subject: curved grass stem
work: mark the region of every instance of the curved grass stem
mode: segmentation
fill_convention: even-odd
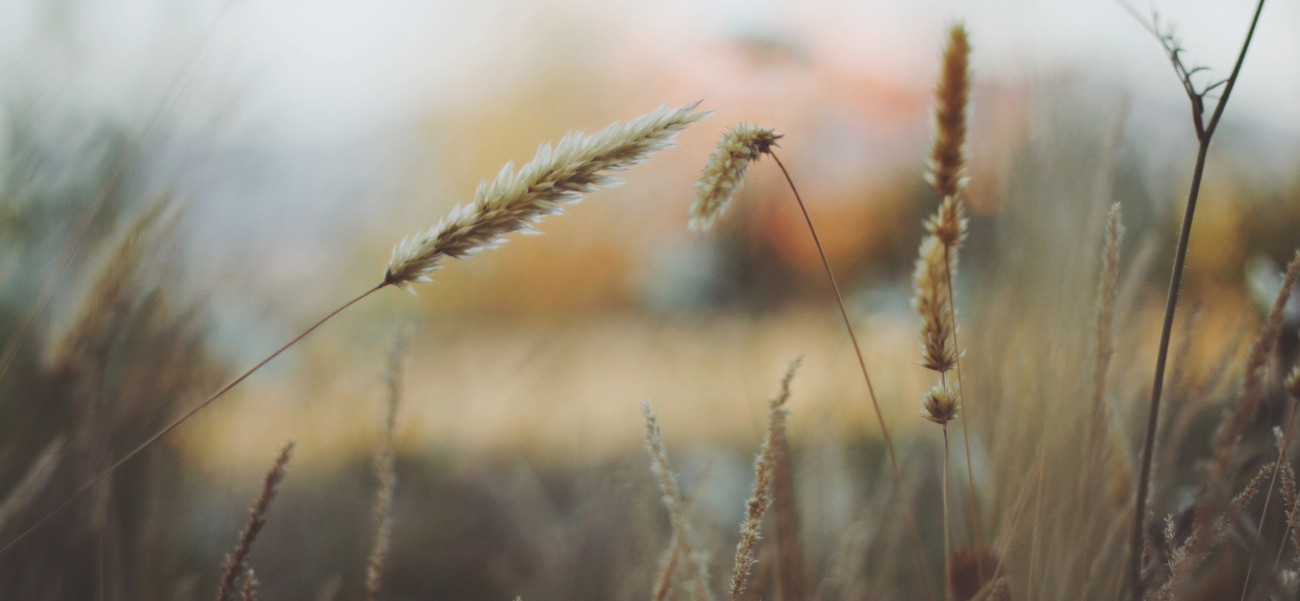
[[[892,471],[900,494],[905,489],[893,442],[883,416],[865,361],[864,356],[847,312],[843,297],[808,211],[788,171],[774,151],[767,151],[781,171],[792,191],[808,227],[832,287],[842,319],[851,342],[862,374],[868,390],[873,409],[877,418],[882,438],[885,444]],[[929,574],[929,567],[921,551],[924,547],[915,519],[907,503],[900,503],[905,519],[913,536],[918,563],[924,574]],[[930,598],[934,598],[934,590],[929,588]],[[921,578],[929,585],[929,578]]]
[[[64,500],[49,510],[29,527],[0,547],[0,556],[8,551],[18,543],[24,540],[113,472],[199,413],[285,351],[305,338],[334,317],[373,294],[390,285],[387,281],[372,288],[335,309],[263,359],[230,381],[187,412],[176,418],[108,466],[80,485]]]

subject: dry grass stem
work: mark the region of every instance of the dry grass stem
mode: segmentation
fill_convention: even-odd
[[[696,195],[690,210],[689,228],[696,230],[706,230],[723,214],[742,185],[748,165],[771,151],[781,136],[770,128],[762,128],[752,124],[743,123],[728,128],[720,138],[708,160],[696,185]]]
[[[1288,265],[1277,296],[1250,349],[1246,361],[1243,381],[1236,407],[1231,417],[1222,427],[1215,440],[1216,472],[1220,477],[1227,474],[1237,445],[1247,424],[1255,415],[1260,401],[1265,393],[1264,376],[1267,366],[1268,359],[1277,343],[1285,315],[1285,310],[1292,291],[1300,277],[1300,251],[1297,251]]]
[[[717,218],[740,182],[743,171],[749,161],[740,162],[730,159],[731,152],[725,147],[738,144],[745,148],[732,149],[743,155],[752,154],[756,158],[763,153],[768,154],[777,165],[792,192],[804,218],[830,284],[843,322],[865,382],[898,489],[902,493],[904,482],[892,437],[883,416],[877,396],[839,286],[809,212],[786,166],[772,149],[780,135],[769,129],[753,127],[744,131],[757,137],[746,141],[737,136],[734,140],[724,135],[704,171],[704,176],[697,184],[697,190],[709,191],[709,200],[701,201],[699,195],[692,210],[691,228],[700,229]],[[920,550],[922,546],[919,531],[909,509],[904,506],[904,516],[916,545],[914,549],[918,566],[923,573],[929,571],[924,555]],[[696,216],[696,206],[700,207],[699,216],[708,218],[700,221]],[[705,210],[705,205],[717,206],[716,210]],[[752,127],[742,125],[736,129]],[[930,589],[930,598],[934,596]]]
[[[431,281],[430,275],[440,268],[445,258],[461,258],[500,244],[508,233],[534,231],[531,226],[547,216],[561,212],[563,204],[576,202],[599,186],[610,187],[622,182],[610,174],[641,162],[657,151],[669,147],[673,137],[691,123],[708,115],[694,112],[699,102],[671,110],[665,106],[626,123],[615,123],[595,134],[569,133],[554,148],[544,143],[533,158],[516,172],[508,162],[491,182],[484,180],[479,186],[471,203],[457,206],[435,226],[423,233],[404,239],[395,246],[383,280],[385,284],[398,285],[413,291],[411,283]]]
[[[687,125],[708,115],[694,112],[697,103],[671,110],[663,107],[624,124],[616,123],[589,137],[577,131],[566,136],[553,148],[544,143],[533,160],[514,173],[510,163],[504,166],[494,181],[481,183],[471,204],[458,206],[436,226],[422,234],[405,239],[395,247],[383,281],[335,309],[250,368],[77,487],[72,494],[0,548],[1,555],[34,532],[105,477],[199,413],[258,370],[342,312],[389,285],[401,286],[413,292],[413,282],[429,281],[428,275],[439,268],[444,257],[459,258],[500,243],[506,233],[532,231],[531,225],[547,215],[559,212],[561,204],[574,202],[598,186],[611,186],[620,182],[609,174],[639,163],[656,151],[670,146],[672,138]]]
[[[379,447],[375,456],[375,465],[378,482],[372,513],[372,523],[375,530],[375,537],[367,565],[366,581],[367,597],[370,601],[376,600],[382,587],[383,571],[391,541],[392,518],[391,511],[396,482],[394,439],[397,412],[399,407],[403,369],[403,360],[410,334],[404,331],[399,337],[390,355],[386,382],[388,390],[383,431]]]
[[[1109,209],[1098,285],[1095,302],[1095,348],[1092,381],[1091,416],[1086,440],[1093,446],[1092,459],[1081,484],[1088,490],[1094,486],[1100,470],[1122,460],[1112,442],[1115,438],[1108,427],[1111,416],[1105,397],[1107,377],[1114,352],[1114,342],[1116,305],[1119,293],[1120,255],[1124,230],[1120,203],[1114,203]]]
[[[1296,406],[1292,404],[1285,428],[1278,436],[1277,446],[1278,458],[1272,466],[1272,472],[1269,478],[1269,486],[1265,496],[1264,502],[1255,531],[1256,540],[1260,538],[1273,494],[1277,484],[1280,471],[1284,476],[1284,482],[1291,471],[1287,451],[1292,426],[1294,422]],[[1247,571],[1242,586],[1241,600],[1244,601],[1248,590],[1254,565],[1261,549],[1253,546],[1250,550],[1250,558]]]
[[[235,593],[238,578],[244,574],[252,544],[266,523],[266,512],[275,496],[277,487],[284,477],[295,443],[291,441],[284,446],[272,467],[265,477],[263,486],[259,495],[249,512],[249,519],[238,540],[232,553],[227,556],[217,593],[217,601],[230,601]]]
[[[755,555],[760,533],[761,520],[772,499],[771,494],[776,439],[784,434],[788,410],[785,405],[789,398],[791,381],[803,358],[799,357],[791,361],[782,379],[779,392],[769,400],[767,433],[755,460],[755,482],[751,496],[746,505],[746,515],[740,529],[740,540],[737,544],[734,567],[730,588],[732,598],[737,600],[746,588],[748,581],[757,562]]]
[[[641,408],[645,422],[646,434],[645,445],[651,457],[651,469],[659,486],[663,503],[668,512],[672,534],[669,550],[651,597],[657,599],[668,598],[671,594],[675,570],[680,566],[682,559],[692,557],[689,535],[689,528],[685,517],[684,506],[677,478],[669,462],[661,427],[648,399],[642,401]]]

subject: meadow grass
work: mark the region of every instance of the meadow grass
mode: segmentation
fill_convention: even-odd
[[[862,320],[855,319],[794,176],[776,152],[796,134],[748,123],[726,128],[701,173],[687,226],[705,235],[738,199],[750,164],[771,157],[788,185],[815,246],[855,357],[879,433],[879,448],[858,453],[832,442],[791,438],[792,382],[803,358],[790,362],[767,408],[747,501],[734,499],[743,516],[738,530],[717,526],[701,506],[706,478],[680,479],[656,412],[646,400],[641,408],[650,467],[634,492],[573,502],[600,509],[565,522],[534,507],[541,517],[521,520],[514,545],[533,556],[538,597],[585,589],[563,583],[601,578],[585,568],[565,523],[625,542],[637,553],[610,558],[599,567],[623,570],[603,577],[625,581],[622,598],[715,599],[942,598],[946,601],[1033,599],[1286,599],[1300,590],[1300,495],[1289,456],[1294,410],[1300,403],[1300,368],[1281,350],[1296,333],[1286,311],[1300,273],[1300,251],[1292,259],[1244,360],[1237,391],[1224,395],[1221,383],[1237,358],[1233,347],[1218,349],[1220,369],[1194,383],[1187,335],[1174,346],[1175,314],[1207,152],[1241,68],[1264,2],[1260,1],[1231,75],[1221,83],[1197,87],[1177,40],[1150,21],[1192,103],[1198,151],[1156,349],[1155,376],[1142,430],[1132,367],[1150,354],[1143,337],[1123,334],[1144,308],[1131,290],[1144,271],[1141,251],[1125,265],[1125,206],[1106,197],[1079,211],[1091,226],[1049,219],[1038,232],[1025,231],[1027,205],[1011,197],[1002,214],[971,221],[967,209],[969,139],[971,43],[962,24],[948,30],[935,93],[934,137],[924,178],[940,200],[933,214],[915,225],[920,242],[912,273],[911,303],[920,338],[920,367],[937,379],[919,400],[919,418],[940,426],[941,447],[925,432],[903,439],[885,419],[860,341]],[[506,241],[596,189],[618,184],[612,175],[667,147],[678,132],[705,116],[695,104],[653,112],[589,135],[579,132],[539,148],[534,159],[516,170],[509,164],[433,227],[397,243],[380,282],[339,307],[173,420],[145,419],[109,401],[120,393],[146,390],[151,398],[174,396],[180,383],[104,387],[119,371],[146,370],[148,365],[110,365],[114,333],[139,328],[152,250],[173,223],[163,201],[148,207],[104,245],[109,254],[70,325],[52,344],[45,364],[72,416],[67,432],[50,436],[12,476],[0,505],[0,560],[14,590],[61,598],[48,570],[19,579],[23,559],[63,550],[66,531],[42,539],[45,526],[79,501],[77,545],[100,545],[93,582],[68,586],[118,599],[140,590],[125,578],[106,584],[118,570],[103,541],[122,539],[113,490],[121,468],[344,310],[391,286],[414,289],[445,264]],[[384,419],[372,467],[376,475],[360,581],[367,599],[394,598],[392,573],[403,556],[397,498],[398,465],[397,431],[405,342],[389,358]],[[242,531],[217,576],[217,600],[259,598],[263,589],[252,552],[295,446],[287,444],[268,473]],[[985,259],[970,295],[959,302],[958,263],[968,239],[993,226],[1018,238],[1015,251]],[[809,520],[835,504],[815,505],[819,489],[838,486],[850,520],[819,533]],[[610,509],[637,496],[662,504],[667,527]],[[171,322],[148,333],[158,355],[190,344],[189,332]],[[492,498],[548,498],[546,486],[521,475],[510,482],[529,492],[500,492],[505,484],[483,483]],[[0,355],[0,376],[6,371],[31,326],[21,318]],[[1168,368],[1170,388],[1186,401],[1175,418],[1160,412]],[[949,503],[951,471],[963,478],[965,503]],[[142,430],[137,443],[123,451],[111,435]],[[1077,177],[1067,165],[1049,165],[1045,179]],[[951,462],[950,436],[960,436],[963,461]],[[1216,89],[1220,94],[1209,121],[1203,119],[1205,102]],[[735,539],[730,566],[712,560]],[[29,316],[40,312],[51,295],[40,292]],[[83,244],[83,228],[76,227],[71,249]],[[178,380],[202,379],[177,367]],[[1188,316],[1184,328],[1194,332],[1198,317]],[[1106,144],[1081,138],[1077,147]]]

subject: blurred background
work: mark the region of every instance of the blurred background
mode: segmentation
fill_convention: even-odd
[[[403,330],[411,331],[398,422],[397,533],[389,564],[390,598],[633,598],[645,595],[668,535],[642,446],[641,399],[651,398],[701,519],[729,530],[740,517],[769,396],[789,359],[806,356],[791,399],[793,443],[842,451],[838,488],[811,491],[809,535],[834,536],[837,516],[859,512],[851,499],[881,467],[877,426],[812,241],[774,163],[759,161],[728,215],[709,233],[685,229],[695,179],[724,127],[745,121],[784,133],[778,152],[800,187],[841,283],[889,424],[905,439],[933,433],[916,412],[930,376],[917,363],[910,276],[925,217],[938,202],[921,178],[930,139],[931,92],[947,27],[964,20],[972,40],[970,239],[956,293],[964,319],[1005,314],[1006,273],[1037,274],[1047,296],[1092,260],[1093,246],[1044,247],[1070,240],[1096,241],[1105,207],[1122,200],[1133,267],[1131,347],[1149,347],[1196,147],[1186,99],[1158,43],[1119,3],[998,0],[763,2],[477,2],[244,0],[236,2],[9,0],[0,9],[0,497],[30,477],[40,458],[54,458],[45,492],[0,507],[0,529],[6,541],[70,489],[332,309],[380,281],[393,243],[431,225],[507,162],[527,162],[541,142],[698,99],[713,115],[680,134],[677,146],[624,173],[626,185],[597,193],[499,248],[450,265],[414,296],[389,289],[344,313],[168,437],[0,562],[0,597],[38,599],[209,597],[265,471],[285,440],[299,442],[287,479],[252,558],[268,598],[354,598],[363,587],[374,479],[370,461],[382,431],[388,353]],[[1300,7],[1282,2],[1267,6],[1211,155],[1184,293],[1205,315],[1188,365],[1212,364],[1257,314],[1255,297],[1300,242],[1300,63]],[[1229,74],[1254,3],[1198,0],[1155,4],[1210,83]],[[1143,381],[1151,353],[1143,352],[1127,378]]]

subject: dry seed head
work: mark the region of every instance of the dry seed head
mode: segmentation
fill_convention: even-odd
[[[461,258],[500,244],[508,233],[533,231],[532,226],[546,216],[561,212],[563,204],[579,201],[583,194],[595,191],[598,186],[611,187],[622,182],[609,174],[641,162],[654,152],[670,146],[672,138],[689,124],[708,115],[694,112],[699,102],[671,110],[665,106],[626,123],[615,123],[595,134],[569,133],[553,149],[548,143],[540,146],[535,157],[516,172],[508,162],[490,184],[486,179],[480,184],[471,203],[457,206],[434,227],[423,233],[404,239],[394,247],[383,283],[398,285],[413,291],[411,283],[431,281],[429,275],[440,268],[444,258]]]
[[[755,482],[752,494],[746,505],[746,516],[741,525],[740,540],[737,545],[730,589],[733,599],[738,598],[746,589],[750,577],[757,563],[756,554],[760,533],[761,520],[772,500],[772,485],[775,467],[777,440],[784,437],[789,409],[784,406],[790,395],[791,381],[802,360],[800,356],[790,362],[782,378],[779,393],[769,401],[768,424],[766,435],[755,461]]]
[[[1285,381],[1285,386],[1286,390],[1291,397],[1298,402],[1300,402],[1300,366],[1297,366],[1290,371]]]
[[[744,123],[728,128],[721,136],[696,185],[696,195],[690,210],[689,228],[693,230],[706,230],[726,210],[735,194],[742,186],[746,170],[750,162],[757,160],[764,154],[769,152],[781,136],[770,128],[762,128],[752,124]]]
[[[936,90],[935,135],[926,180],[941,197],[958,196],[964,185],[966,122],[966,113],[969,97],[968,61],[970,49],[964,25],[956,24],[951,28],[949,38],[944,50],[942,70]]]
[[[958,196],[945,196],[936,214],[926,220],[925,227],[927,232],[938,239],[950,252],[950,261],[955,265],[956,261],[953,252],[963,244],[967,234],[967,222],[963,205]]]
[[[922,318],[921,335],[922,365],[943,374],[955,367],[959,353],[953,343],[952,336],[955,326],[949,306],[949,292],[946,284],[950,265],[947,261],[954,252],[950,250],[946,253],[942,242],[935,236],[927,236],[922,244],[914,272],[914,289],[913,307]]]
[[[238,578],[242,575],[246,567],[251,546],[266,523],[266,513],[276,494],[277,488],[285,476],[295,443],[291,440],[283,448],[265,477],[261,491],[256,501],[249,511],[249,519],[232,553],[227,555],[217,595],[217,601],[228,601],[233,599]]]
[[[955,419],[959,411],[959,396],[957,392],[947,388],[941,384],[934,384],[926,394],[923,400],[923,407],[920,413],[924,418],[937,424],[943,425]]]

